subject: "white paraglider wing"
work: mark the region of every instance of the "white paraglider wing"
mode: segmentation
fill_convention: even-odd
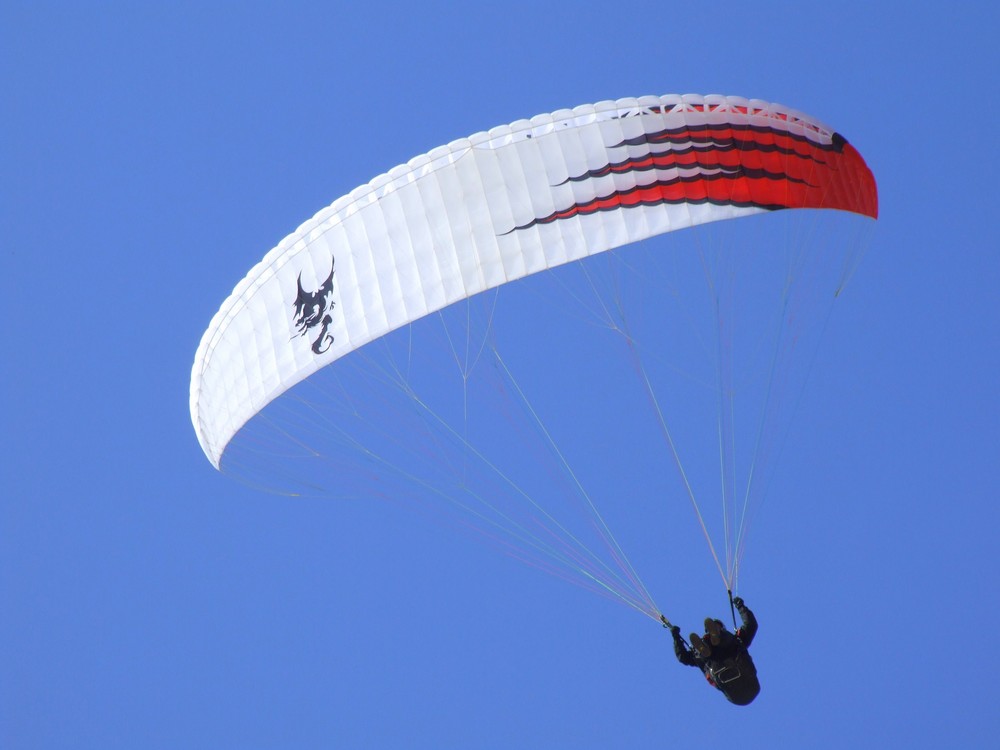
[[[276,397],[311,374],[376,338],[451,304],[510,281],[651,236],[704,223],[785,208],[835,208],[875,217],[877,200],[875,181],[860,155],[838,134],[811,118],[781,106],[733,97],[684,95],[622,100],[555,112],[462,139],[418,157],[336,201],[282,241],[240,283],[210,323],[197,352],[191,379],[191,414],[197,436],[209,460],[218,467],[227,445],[243,425]]]

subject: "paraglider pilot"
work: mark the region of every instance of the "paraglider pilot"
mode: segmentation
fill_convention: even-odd
[[[706,617],[704,637],[694,633],[690,634],[691,648],[686,644],[680,633],[680,628],[672,625],[661,615],[661,621],[671,630],[676,658],[683,664],[700,668],[710,684],[722,692],[729,701],[737,705],[746,705],[753,701],[760,689],[755,666],[749,654],[748,649],[757,631],[758,626],[755,616],[740,597],[735,597],[732,601],[742,620],[742,626],[734,634],[729,632],[720,620]]]

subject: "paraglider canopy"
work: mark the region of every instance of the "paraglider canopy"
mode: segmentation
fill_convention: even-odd
[[[283,240],[241,281],[213,319],[198,348],[191,379],[191,416],[200,444],[216,468],[233,437],[252,416],[293,385],[367,343],[432,312],[507,282],[652,236],[692,226],[787,208],[832,208],[877,217],[876,183],[860,154],[841,136],[815,119],[781,105],[729,96],[670,95],[609,101],[546,114],[476,134],[418,156],[334,202]]]

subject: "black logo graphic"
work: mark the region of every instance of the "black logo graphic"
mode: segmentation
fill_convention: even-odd
[[[330,273],[319,289],[313,292],[306,292],[301,285],[301,272],[297,281],[297,295],[294,304],[294,315],[293,322],[300,337],[310,335],[311,331],[318,326],[322,326],[318,335],[312,343],[311,348],[315,354],[324,354],[334,342],[334,336],[328,332],[333,319],[330,313],[336,304],[332,301],[334,269],[332,263]]]

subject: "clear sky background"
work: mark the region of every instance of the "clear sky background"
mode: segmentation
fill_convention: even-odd
[[[997,735],[996,565],[1000,267],[995,230],[998,12],[994,3],[682,3],[637,1],[628,3],[414,3],[3,3],[0,12],[0,742],[3,748],[596,748],[739,743],[740,748],[988,747]],[[832,124],[861,150],[880,182],[881,216],[864,261],[830,323],[770,500],[758,518],[739,587],[762,621],[754,652],[765,689],[751,708],[733,708],[672,656],[668,635],[649,620],[389,505],[285,499],[252,491],[213,470],[198,447],[187,410],[190,367],[203,330],[234,284],[282,237],[330,201],[406,159],[474,131],[563,107],[626,96],[689,92],[735,94],[786,103]],[[694,525],[694,553],[641,571],[665,610],[687,629],[728,606]]]

